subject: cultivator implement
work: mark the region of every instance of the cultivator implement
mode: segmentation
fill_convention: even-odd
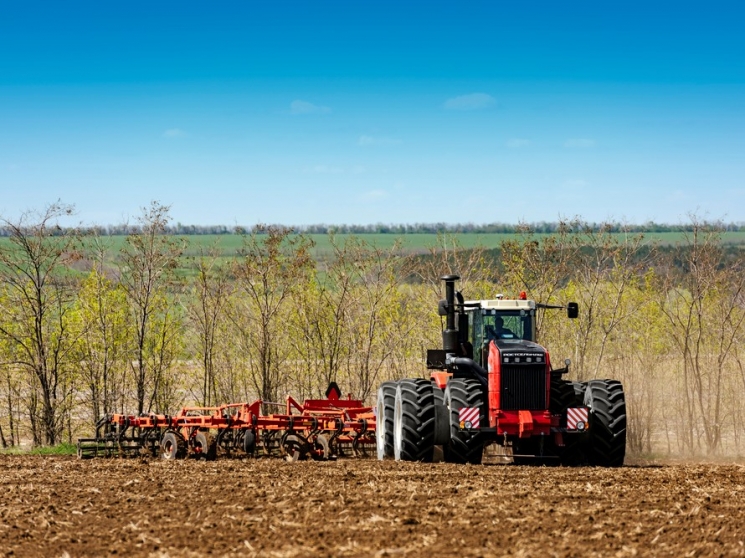
[[[95,437],[78,439],[78,458],[109,457],[161,456],[166,459],[179,459],[189,457],[213,459],[219,456],[281,456],[290,462],[308,458],[322,460],[351,455],[366,456],[369,448],[375,445],[375,418],[372,408],[349,396],[344,400],[338,388],[333,383],[327,392],[327,398],[306,400],[302,404],[291,397],[281,404],[258,400],[251,403],[235,403],[212,407],[189,407],[181,409],[176,415],[151,414],[138,416],[115,414],[104,417],[97,423]],[[285,412],[266,413],[262,410],[275,407]]]

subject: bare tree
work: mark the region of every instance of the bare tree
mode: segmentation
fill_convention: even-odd
[[[552,234],[538,234],[530,225],[522,224],[518,227],[519,237],[501,242],[501,257],[504,273],[499,282],[513,291],[526,291],[530,298],[549,304],[564,302],[555,299],[567,284],[575,271],[582,245],[578,232],[582,230],[582,222],[576,220],[560,220],[556,232]],[[556,313],[539,312],[536,317],[536,326],[539,337],[544,329],[544,320],[557,321],[558,317]]]
[[[297,371],[296,383],[302,395],[319,396],[330,382],[336,382],[342,367],[346,362],[352,349],[352,343],[349,327],[349,318],[352,302],[352,292],[357,273],[354,247],[360,242],[356,237],[349,237],[342,244],[338,243],[334,234],[329,234],[332,254],[318,274],[312,274],[304,288],[298,290],[295,296],[292,343],[302,364],[301,370]]]
[[[363,399],[368,397],[376,386],[382,371],[398,348],[403,345],[397,334],[406,333],[391,327],[392,323],[401,318],[398,290],[403,259],[400,254],[398,244],[387,250],[364,244],[358,244],[354,258],[356,270],[356,279],[354,283],[350,316],[350,328],[352,347],[350,355],[348,376],[351,390]]]
[[[721,226],[709,224],[692,216],[693,231],[685,235],[685,241],[673,254],[683,265],[685,272],[677,276],[672,271],[666,276],[664,286],[668,296],[662,301],[662,309],[669,321],[669,333],[682,363],[682,393],[684,397],[684,419],[686,427],[683,432],[684,447],[689,451],[696,452],[702,439],[708,452],[719,451],[722,441],[722,430],[725,418],[724,393],[728,366],[737,367],[737,341],[742,338],[745,316],[742,308],[745,291],[745,266],[741,259],[722,268]]]
[[[120,286],[113,283],[101,273],[100,266],[96,265],[84,281],[76,302],[75,324],[80,331],[76,351],[76,359],[79,363],[80,370],[89,393],[93,425],[103,416],[114,412],[117,402],[121,402],[125,388],[125,372],[128,367],[130,353],[128,344],[130,331],[128,316],[128,307],[124,291]]]
[[[459,284],[461,289],[472,297],[488,296],[498,272],[495,268],[495,262],[490,262],[485,249],[482,245],[477,245],[471,248],[465,248],[457,235],[446,233],[438,233],[436,243],[428,247],[426,254],[413,256],[406,266],[401,266],[402,278],[413,277],[430,288],[435,302],[442,296],[442,284],[440,277],[447,274],[458,274],[461,278]]]
[[[183,241],[164,233],[169,220],[169,207],[153,201],[149,208],[143,208],[143,213],[138,219],[139,229],[128,236],[121,254],[121,283],[127,294],[135,327],[133,370],[135,381],[138,414],[151,409],[159,389],[163,386],[164,374],[172,359],[171,343],[176,341],[172,329],[181,325],[173,317],[178,307],[167,299],[173,295],[174,272],[184,248]]]
[[[575,264],[572,293],[579,304],[580,315],[575,325],[575,369],[579,379],[597,378],[602,375],[603,362],[609,343],[620,324],[634,314],[646,301],[641,298],[636,300],[639,305],[627,304],[627,294],[631,288],[643,283],[645,271],[650,267],[648,257],[643,257],[643,234],[612,233],[610,225],[606,224],[597,231],[587,225],[581,232],[582,249]]]
[[[63,426],[63,397],[60,386],[73,342],[69,327],[69,314],[74,297],[72,281],[64,269],[77,255],[77,238],[73,231],[60,229],[57,220],[72,213],[72,206],[56,203],[48,206],[42,214],[24,213],[18,221],[1,220],[10,233],[10,246],[0,246],[0,284],[5,292],[2,298],[4,319],[0,323],[0,334],[8,343],[13,355],[9,364],[26,370],[31,376],[29,383],[34,389],[30,397],[29,409],[34,444],[56,444],[60,439]]]
[[[243,246],[234,265],[237,292],[234,307],[231,312],[231,319],[237,328],[249,359],[251,379],[254,388],[261,398],[267,401],[276,401],[281,385],[285,383],[288,373],[286,366],[291,350],[291,344],[287,338],[289,330],[287,304],[291,303],[293,295],[307,283],[309,275],[314,271],[314,263],[309,252],[313,241],[302,235],[294,235],[289,228],[257,226],[252,233],[243,237]]]
[[[187,312],[197,340],[197,352],[200,357],[203,372],[202,385],[202,405],[208,406],[219,402],[217,368],[218,350],[220,346],[218,337],[222,323],[227,317],[227,307],[232,288],[230,276],[226,267],[220,263],[219,254],[215,248],[207,251],[202,250],[195,261],[196,275],[192,289],[192,295]]]
[[[0,393],[4,392],[3,395],[4,413],[0,413],[0,420],[6,419],[7,438],[3,434],[2,447],[13,446],[20,442],[19,432],[21,396],[19,388],[21,370],[11,362],[14,362],[12,346],[8,339],[0,335],[0,370],[2,370],[2,378],[0,382]],[[1,299],[2,295],[0,293],[0,311],[6,306],[6,302]]]
[[[131,355],[131,323],[125,291],[115,279],[114,269],[110,266],[111,256],[111,242],[94,232],[84,239],[84,253],[91,266],[89,273],[82,281],[77,295],[73,322],[77,332],[78,341],[75,350],[75,358],[81,378],[87,388],[91,414],[91,421],[94,425],[103,416],[113,413],[118,408],[123,411],[126,388],[126,378]]]

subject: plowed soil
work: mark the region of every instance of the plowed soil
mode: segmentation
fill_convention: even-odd
[[[618,469],[530,467],[509,465],[463,466],[349,460],[289,463],[279,460],[159,461],[104,459],[80,461],[74,458],[0,455],[0,556],[278,556],[634,556],[745,556],[745,467],[738,465],[686,465],[625,467]]]

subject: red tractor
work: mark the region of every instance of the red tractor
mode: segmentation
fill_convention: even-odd
[[[519,299],[497,298],[493,300],[467,301],[455,290],[456,274],[442,277],[446,286],[446,298],[439,303],[439,314],[446,319],[442,350],[427,351],[427,368],[433,370],[430,379],[408,379],[383,383],[378,390],[376,439],[378,457],[407,461],[433,461],[436,446],[441,446],[445,462],[481,464],[484,446],[495,443],[511,448],[515,463],[558,463],[564,465],[584,464],[612,467],[623,465],[626,442],[626,410],[623,386],[616,380],[595,380],[579,383],[561,379],[568,371],[569,361],[561,368],[553,368],[548,351],[536,342],[536,310],[552,308],[566,309],[568,318],[577,318],[578,304],[570,303],[565,307],[535,303],[522,293]]]

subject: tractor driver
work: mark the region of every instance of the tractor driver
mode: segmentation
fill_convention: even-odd
[[[494,338],[501,339],[507,338],[508,339],[517,337],[514,332],[509,329],[504,327],[504,322],[502,316],[495,316],[495,322],[494,327],[490,328],[490,332]]]

